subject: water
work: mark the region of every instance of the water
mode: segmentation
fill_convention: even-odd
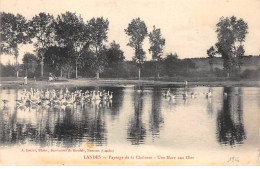
[[[136,147],[140,148],[149,146],[161,149],[175,149],[188,150],[192,149],[209,150],[223,150],[227,149],[240,150],[257,149],[260,140],[259,135],[259,108],[260,92],[259,88],[239,87],[208,87],[176,88],[172,87],[171,92],[177,97],[174,99],[165,98],[162,94],[167,88],[161,87],[145,87],[128,86],[124,87],[89,87],[77,88],[83,90],[108,90],[113,91],[114,95],[112,102],[98,103],[95,102],[82,105],[76,105],[68,107],[44,107],[40,106],[32,107],[17,107],[15,101],[19,96],[22,90],[12,89],[6,89],[0,90],[1,100],[6,99],[10,101],[5,107],[2,100],[0,104],[0,146],[7,148],[18,146],[33,145],[37,147],[47,147],[54,146],[64,148],[78,147],[87,142],[95,144],[96,146],[105,147],[120,145],[126,149]],[[193,92],[195,97],[193,99],[189,96],[185,99],[182,97],[185,89],[189,94]],[[207,98],[206,94],[211,89],[213,97]],[[76,90],[76,88],[70,88],[71,91]]]

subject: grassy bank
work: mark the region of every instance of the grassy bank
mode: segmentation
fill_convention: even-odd
[[[161,79],[163,80],[157,79],[145,78],[141,80],[133,79],[101,79],[97,80],[92,78],[68,79],[59,79],[58,81],[50,82],[46,81],[48,80],[38,80],[28,79],[28,83],[27,85],[23,85],[23,78],[5,77],[0,79],[1,88],[20,88],[37,87],[41,88],[50,87],[59,87],[94,86],[118,86],[135,85],[154,86],[158,85],[165,86],[163,85],[183,86],[183,79],[180,79],[175,81],[171,78],[168,82],[164,79]],[[191,79],[187,79],[188,83],[188,86],[209,86],[213,87],[222,86],[228,87],[226,86],[240,87],[238,86],[245,87],[258,87],[260,86],[260,82],[258,81],[233,80],[225,79],[221,79],[209,80],[200,81],[199,79],[191,81]]]

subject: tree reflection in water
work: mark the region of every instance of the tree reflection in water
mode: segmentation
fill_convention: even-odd
[[[184,108],[189,111],[193,111],[194,107],[193,103],[200,103],[199,107],[208,112],[214,118],[216,117],[214,113],[218,106],[214,107],[218,102],[223,102],[221,110],[217,112],[216,126],[206,121],[202,121],[203,125],[197,127],[210,127],[216,131],[217,140],[213,139],[221,144],[234,146],[243,143],[246,138],[246,133],[243,120],[243,94],[241,88],[224,88],[223,96],[216,94],[211,98],[200,102],[199,97],[194,99],[188,98],[187,105],[183,105],[183,89],[173,88],[172,94],[176,95],[175,103],[170,102],[162,96],[162,87],[138,88],[133,90],[132,88],[104,88],[97,89],[100,90],[108,90],[114,92],[113,102],[108,102],[96,101],[76,104],[68,106],[41,106],[29,107],[23,106],[17,107],[14,100],[21,97],[15,96],[15,89],[1,91],[10,101],[8,107],[3,107],[0,103],[0,147],[6,147],[24,145],[34,145],[42,147],[50,146],[67,147],[72,147],[79,146],[87,142],[94,143],[99,146],[106,145],[108,139],[114,140],[119,139],[120,142],[136,145],[141,144],[157,144],[148,141],[160,137],[160,139],[175,139],[166,136],[168,128],[162,128],[177,120],[182,117]],[[194,92],[203,92],[204,88],[193,88]],[[117,133],[126,134],[127,138],[117,137]],[[82,88],[83,91],[89,90],[91,88]],[[180,133],[188,137],[189,133]],[[174,113],[167,113],[173,111],[174,107]],[[204,96],[200,99],[206,99]],[[245,92],[245,98],[247,93]]]
[[[151,106],[152,110],[150,114],[150,119],[149,121],[150,125],[150,129],[153,137],[158,137],[160,132],[160,129],[164,121],[161,111],[161,107],[162,95],[159,89],[160,88],[153,88],[152,95],[152,104]]]
[[[81,144],[83,142],[95,142],[96,145],[102,145],[106,144],[106,124],[104,120],[104,111],[112,104],[108,104],[100,102],[93,102],[91,103],[87,103],[83,105],[77,105],[75,104],[70,106],[64,107],[37,106],[33,108],[24,106],[20,107],[15,107],[13,113],[8,109],[0,111],[0,145],[3,146],[30,144],[38,145],[42,147],[47,146],[51,146],[74,147]]]
[[[241,88],[237,88],[225,87],[223,93],[223,105],[222,110],[218,111],[217,124],[217,139],[220,144],[234,146],[237,144],[243,144],[243,142],[246,138],[246,133],[244,128],[243,119],[243,110],[242,105],[243,107],[242,98],[243,94]]]
[[[142,120],[143,108],[143,94],[144,96],[143,90],[135,90],[133,95],[134,109],[134,114],[129,123],[127,133],[128,138],[126,139],[130,140],[133,145],[136,145],[144,143],[144,141],[146,134],[146,130],[144,124]]]

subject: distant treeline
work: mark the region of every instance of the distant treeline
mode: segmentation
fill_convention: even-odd
[[[165,38],[162,36],[161,29],[153,25],[153,29],[149,30],[144,21],[139,18],[133,18],[124,31],[130,40],[126,45],[131,47],[134,51],[134,56],[132,56],[132,61],[125,61],[124,51],[121,50],[120,45],[114,41],[108,43],[109,19],[101,17],[93,18],[86,21],[79,14],[67,11],[55,17],[51,14],[41,12],[29,20],[19,14],[0,12],[0,55],[4,54],[13,55],[16,61],[15,65],[1,65],[1,76],[25,76],[39,78],[45,78],[49,76],[72,78],[86,77],[119,78],[132,78],[151,77],[159,79],[166,77],[215,77],[250,78],[252,79],[259,78],[259,57],[245,56],[244,42],[248,33],[248,24],[242,18],[230,17],[221,17],[216,25],[217,41],[204,53],[208,55],[208,58],[179,59],[178,55],[170,53],[163,59],[163,53],[166,42]],[[23,64],[18,64],[19,46],[23,44],[33,44],[36,55],[27,52],[23,57]],[[146,53],[142,42],[148,37],[150,46],[148,50],[152,57],[152,61],[146,61]]]
[[[212,75],[210,71],[209,58],[198,58],[178,59],[178,55],[168,55],[167,57],[161,60],[160,72],[161,78],[168,77],[213,77],[225,77],[225,73],[223,69],[223,59],[219,57],[215,57],[213,60],[213,66],[214,70]],[[136,64],[132,61],[124,61],[117,63],[112,63],[106,66],[104,70],[100,75],[101,78],[129,78],[136,79],[138,74],[138,69],[136,69]],[[244,56],[243,60],[243,64],[241,68],[240,78],[253,79],[260,79],[260,56]],[[157,72],[156,67],[157,61],[150,60],[152,61],[145,61],[141,70],[142,70],[141,77],[157,78],[156,75]],[[15,65],[9,64],[5,65],[0,65],[1,77],[14,76],[16,72]],[[79,77],[94,78],[96,72],[90,68],[86,67],[84,68],[79,68],[78,73]],[[27,74],[29,78],[39,78],[41,74],[40,64],[36,64],[38,65],[33,69],[29,68]],[[61,71],[53,69],[52,64],[45,64],[45,76],[48,76],[50,72],[57,77],[61,77]],[[20,75],[25,76],[26,72],[23,63],[20,67]],[[62,77],[68,78],[68,72],[63,72]],[[73,70],[72,70],[70,78],[75,78]]]

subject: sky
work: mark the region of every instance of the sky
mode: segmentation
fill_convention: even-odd
[[[21,13],[27,20],[41,12],[51,13],[56,16],[67,11],[75,12],[79,15],[86,21],[94,17],[102,17],[109,19],[108,44],[114,40],[119,43],[124,53],[127,60],[131,60],[134,54],[134,50],[127,45],[129,38],[124,31],[132,20],[138,17],[145,22],[149,32],[153,29],[153,25],[161,29],[162,35],[166,40],[166,44],[164,50],[163,57],[170,53],[177,53],[180,59],[189,58],[207,57],[206,50],[217,42],[216,25],[220,17],[230,17],[233,15],[246,21],[249,27],[245,45],[245,55],[260,55],[260,0],[0,0],[0,11],[9,12],[14,14]],[[23,55],[27,52],[33,52],[34,48],[33,45],[19,45],[19,62],[21,62]],[[146,60],[151,60],[151,55],[149,52],[149,40],[147,36],[144,42],[144,49],[146,52]],[[5,64],[9,61],[13,62],[13,56],[1,55],[0,61]]]

